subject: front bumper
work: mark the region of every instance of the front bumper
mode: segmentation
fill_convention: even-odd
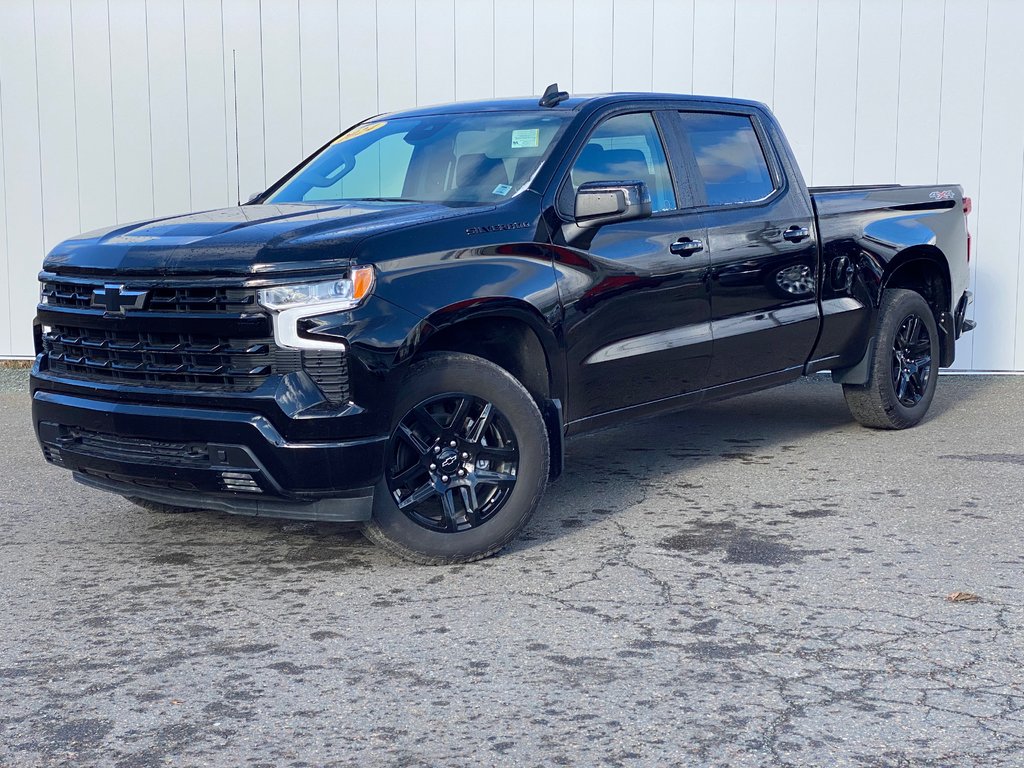
[[[344,522],[367,521],[370,517],[374,487],[382,473],[386,437],[369,437],[342,441],[288,442],[265,415],[256,412],[176,405],[118,402],[37,388],[40,381],[33,383],[33,424],[47,461],[72,471],[79,482],[113,492],[175,505],[213,509],[242,514]]]

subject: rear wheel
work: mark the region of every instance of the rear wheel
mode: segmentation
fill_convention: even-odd
[[[868,381],[865,385],[843,385],[844,394],[851,413],[862,424],[869,427],[887,429],[901,429],[915,425],[923,418],[932,401],[937,382],[939,352],[937,326],[930,307],[917,292],[901,289],[889,289],[884,292],[880,310],[879,325]]]
[[[438,352],[414,364],[399,395],[382,479],[375,492],[373,518],[363,530],[369,539],[407,559],[426,564],[466,562],[487,557],[508,544],[525,525],[541,498],[548,474],[549,448],[545,427],[536,403],[520,382],[503,369],[483,359],[464,354]]]

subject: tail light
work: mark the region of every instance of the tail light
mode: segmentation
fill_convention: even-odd
[[[973,209],[972,198],[965,196],[963,198],[963,211],[965,218],[965,228],[967,228],[967,218]],[[971,235],[968,227],[967,232],[967,260],[970,264],[971,254]]]

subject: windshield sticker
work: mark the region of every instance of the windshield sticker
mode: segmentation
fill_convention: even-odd
[[[493,189],[492,194],[503,196],[509,195],[507,194],[512,190],[512,186],[508,184],[499,184]]]
[[[531,129],[516,129],[512,131],[511,144],[511,148],[515,149],[526,148],[535,148],[539,146],[539,128]]]
[[[356,126],[335,140],[332,145],[340,143],[361,136],[378,129],[386,125],[386,121],[369,123]]]

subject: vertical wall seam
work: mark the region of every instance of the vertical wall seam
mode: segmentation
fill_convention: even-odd
[[[575,91],[575,28],[575,0],[571,0],[570,45],[570,91]]]
[[[237,54],[236,49],[232,48],[232,89],[234,117],[234,142],[235,170],[236,168],[235,180],[236,198],[240,206],[242,203],[241,199],[240,184],[240,144],[239,139],[238,116],[237,77]]]
[[[902,68],[903,46],[903,33],[904,29],[903,18],[905,8],[903,0],[900,0],[900,21],[897,72],[896,130],[895,137],[893,167],[893,181],[898,183],[899,173],[898,175],[899,157],[900,113],[902,90]]]
[[[0,182],[3,186],[3,195],[4,205],[0,213],[4,221],[4,252],[6,256],[5,267],[5,276],[7,288],[6,306],[7,322],[7,349],[12,355],[14,351],[14,330],[13,313],[10,292],[12,283],[11,276],[11,254],[9,230],[10,226],[6,203],[7,195],[7,182],[6,167],[4,158],[5,146],[5,135],[3,121],[3,73],[0,69],[0,168],[3,172],[0,176]]]
[[[150,216],[157,216],[157,170],[154,159],[153,144],[153,69],[150,65],[150,3],[146,0],[142,5],[142,13],[145,26],[145,99],[146,109],[150,117]]]
[[[225,190],[229,195],[224,201],[225,206],[230,203],[231,177],[230,148],[230,133],[229,126],[233,124],[233,119],[229,119],[229,104],[226,73],[226,63],[225,59],[227,50],[225,36],[224,11],[223,0],[219,0],[219,9],[223,92],[224,96],[224,113],[225,121],[224,125],[225,169]]]
[[[943,81],[945,57],[945,23],[948,4],[949,0],[944,0],[942,11],[942,28],[940,34],[941,45],[940,47],[939,70],[939,93],[936,147],[935,178],[934,183],[939,184],[939,169],[941,157],[942,135],[942,109]]]
[[[76,69],[74,39],[74,29],[72,1],[68,0],[69,40],[71,44],[72,78],[72,106],[75,158],[75,168],[77,209],[76,214],[76,230],[80,232],[82,228],[80,185],[81,174],[80,167],[80,157],[78,137],[77,102],[77,89],[74,76]],[[116,186],[116,171],[115,173],[115,188]],[[112,99],[112,111],[113,109],[113,97]]]
[[[735,96],[735,81],[737,57],[736,32],[737,34],[737,0],[733,0],[733,16],[732,39],[732,66],[731,77],[730,96]]]
[[[1021,269],[1020,262],[1024,248],[1021,244],[1021,237],[1024,237],[1024,215],[1018,215],[1018,248],[1017,269],[1014,294],[1016,299],[1013,303],[1013,320],[1010,326],[1014,335],[1012,348],[1011,369],[1018,370],[1017,354],[1017,344],[1018,318],[1020,314],[1020,306],[1022,299],[1020,288]],[[1020,188],[1021,192],[1020,210],[1024,212],[1024,149],[1022,149],[1022,168]]]
[[[492,45],[492,83],[491,96],[492,98],[497,97],[496,84],[496,63],[493,58],[493,50],[497,39],[496,32],[496,0],[491,0],[491,14],[492,36],[491,47]]]
[[[655,20],[656,16],[657,0],[651,0],[651,27],[650,31],[651,37],[650,77],[651,86],[651,90],[655,91],[655,48],[654,43],[656,36],[656,25]]]
[[[611,81],[610,85],[613,92],[616,89],[615,82],[615,30],[616,0],[611,0],[610,38],[611,42],[610,62],[611,64]]]
[[[187,26],[185,12],[185,0],[181,1],[181,6],[184,84],[185,92],[185,113],[186,165],[188,180],[188,205],[190,212],[193,208],[191,139],[188,65]]]
[[[856,37],[856,51],[853,106],[854,110],[852,143],[851,172],[849,179],[849,184],[855,184],[856,174],[857,136],[859,98],[859,85],[860,43],[862,23],[863,0],[858,0],[857,36]]]
[[[377,103],[374,109],[380,114],[381,108],[381,12],[380,3],[374,0],[374,72],[376,76],[374,79],[374,87],[376,95]],[[380,162],[380,155],[378,155],[378,162]]]
[[[816,102],[816,74],[812,82],[811,94],[812,98],[811,122],[810,126],[811,136],[810,158],[806,177],[808,185],[815,185],[815,180],[813,174],[814,162],[817,150],[815,140],[815,134],[816,112],[815,106]],[[818,19],[820,15],[820,8],[821,0],[816,0],[814,5],[816,14],[814,40],[815,44],[814,49],[814,68],[815,74],[818,66],[817,49],[818,51]]]
[[[773,57],[772,80],[772,88],[771,86],[772,98],[771,108],[774,112],[776,84],[778,49],[778,12],[779,0],[775,0],[774,6],[773,25]]]
[[[820,0],[815,5],[814,56],[814,69],[812,73],[811,104],[811,159],[811,167],[809,168],[808,177],[813,183],[814,175],[814,154],[816,131],[814,116],[816,112],[817,63],[818,59],[818,41],[820,18]]]
[[[991,4],[987,2],[985,18],[985,38],[982,56],[982,103],[979,136],[979,170],[978,179],[979,193],[984,187],[985,168],[984,157],[984,134],[986,107],[986,92],[985,85],[987,72],[990,14]],[[977,277],[980,261],[983,228],[982,223],[984,216],[984,206],[979,206],[975,219],[976,230],[973,234],[973,252],[972,256],[974,275],[974,306],[978,306],[980,299],[980,292]],[[972,341],[972,355],[971,366],[974,367],[973,352],[973,339]],[[975,311],[972,307],[971,312]]]
[[[299,83],[298,82],[299,96],[299,124],[300,128],[299,141],[301,156],[305,157],[307,153],[305,146],[304,121],[304,112],[305,104],[303,88],[302,45],[302,24],[301,7],[296,0],[296,6],[298,57]]]
[[[375,109],[378,114],[380,111],[380,35],[379,12],[379,3],[374,0],[374,33],[373,37],[375,44],[374,58],[375,70]]]
[[[458,66],[458,48],[457,31],[458,27],[457,22],[457,4],[458,0],[452,0],[452,61],[453,65],[452,76],[453,78],[451,91],[457,101],[458,97],[458,81],[457,76]]]
[[[117,162],[117,143],[115,126],[113,76],[113,60],[111,34],[110,5],[108,0],[106,0],[106,13],[108,56],[108,85],[110,98],[112,166],[113,174],[113,188],[114,218],[119,223],[118,205]]]
[[[340,0],[336,0],[334,5],[335,13],[335,31],[336,35],[337,63],[336,72],[338,96],[338,119],[337,130],[339,134],[344,129],[344,118],[342,78],[342,56],[341,39],[342,41],[341,27]]]
[[[776,0],[775,7],[775,21],[774,54],[772,80],[772,109],[774,110],[777,99],[777,79],[778,59],[779,45],[778,22],[778,9],[780,0]]]
[[[265,79],[265,70],[263,30],[262,8],[263,0],[259,0],[258,10],[259,14],[258,18],[259,22],[259,47],[261,106],[262,141],[263,147],[263,186],[265,190],[268,186],[267,173],[268,164],[266,132],[266,116]]]
[[[1017,321],[1019,314],[1019,306],[1021,301],[1020,288],[1020,282],[1021,272],[1020,261],[1024,247],[1021,246],[1021,238],[1024,237],[1024,215],[1018,216],[1018,249],[1017,268],[1015,286],[1015,293],[1017,301],[1013,302],[1013,320],[1010,326],[1014,334],[1013,344],[1012,369],[1018,369],[1016,345]],[[1022,198],[1021,203],[1021,209],[1024,210],[1024,149],[1022,149],[1022,169],[1020,186]]]
[[[40,194],[39,198],[42,250],[46,250],[46,240],[45,236],[46,226],[45,222],[46,218],[42,146],[41,139],[41,123],[38,68],[38,37],[36,20],[36,0],[32,0],[33,56],[37,123],[36,136],[38,151],[38,158]],[[80,180],[76,178],[76,185],[80,199]],[[10,280],[8,276],[8,285],[10,285]],[[8,299],[8,306],[12,303]],[[76,136],[76,148],[77,146],[77,134]]]
[[[691,41],[690,45],[691,57],[690,80],[689,91],[692,95],[694,90],[695,54],[695,37],[697,32],[696,27],[696,4],[698,0],[691,0],[691,22],[690,26],[691,32]]]
[[[980,182],[982,171],[982,151],[984,119],[984,85],[986,81],[987,61],[988,19],[988,0],[986,0],[986,8],[983,43],[981,53],[982,62],[981,89],[981,114],[979,122],[978,143],[978,189],[970,190],[970,194],[977,194],[980,188]],[[976,276],[978,237],[978,232],[974,231],[973,236],[973,258],[969,266],[968,287],[976,292]],[[974,369],[975,334],[971,334],[968,345],[968,358],[966,367],[969,371]],[[970,319],[974,319],[975,309],[975,304],[970,304],[967,309]],[[974,222],[977,231],[980,209],[975,215]]]
[[[418,0],[413,0],[413,45],[414,51],[413,64],[414,86],[414,104],[419,107],[418,76],[419,70],[418,47]]]

